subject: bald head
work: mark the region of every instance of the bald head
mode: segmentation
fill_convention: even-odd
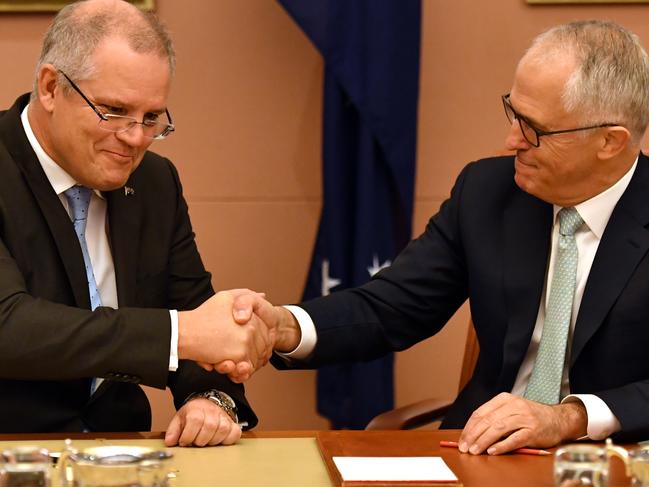
[[[93,55],[100,44],[111,36],[125,40],[133,51],[138,53],[155,54],[168,61],[169,71],[172,76],[175,69],[175,55],[172,42],[167,31],[155,16],[143,12],[131,4],[122,0],[83,0],[64,7],[54,19],[45,36],[41,54],[36,71],[36,79],[43,64],[51,64],[75,80],[91,79],[96,71],[93,62]],[[38,90],[35,83],[33,98]]]

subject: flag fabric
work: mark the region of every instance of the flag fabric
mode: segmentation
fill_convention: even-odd
[[[323,55],[325,70],[323,118],[323,206],[318,234],[304,295],[308,299],[366,283],[375,272],[388,265],[410,239],[415,170],[421,10],[421,0],[278,0]],[[393,359],[391,355],[371,362],[325,367],[318,371],[318,412],[331,420],[332,428],[361,429],[377,414],[393,408]]]

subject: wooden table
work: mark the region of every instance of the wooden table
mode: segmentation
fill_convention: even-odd
[[[439,440],[458,440],[458,430],[436,431],[360,431],[324,431],[246,432],[238,444],[226,447],[196,448],[170,448],[174,454],[173,465],[178,473],[173,485],[191,487],[205,485],[242,486],[288,486],[329,487],[333,485],[327,470],[328,455],[322,456],[317,442],[324,445],[330,454],[364,456],[441,456],[460,479],[464,487],[553,487],[553,457],[515,454],[492,457],[486,455],[476,456],[459,453],[456,449],[439,447]],[[139,445],[163,449],[162,433],[99,434],[74,434],[0,435],[0,450],[23,444],[36,444],[54,451],[63,450],[63,438],[70,437],[78,448],[100,445]],[[629,486],[618,461],[612,462],[612,475],[609,487]]]

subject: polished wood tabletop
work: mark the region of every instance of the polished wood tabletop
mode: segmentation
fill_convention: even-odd
[[[311,487],[340,485],[331,471],[330,455],[369,456],[441,456],[457,476],[464,487],[553,487],[553,456],[540,456],[517,454],[495,456],[462,454],[455,448],[440,447],[440,440],[458,440],[460,430],[429,431],[254,431],[244,433],[241,441],[235,446],[204,448],[172,448],[179,473],[177,485],[231,485],[244,486],[251,485],[280,486],[307,485]],[[140,444],[163,449],[163,433],[100,433],[0,435],[0,450],[21,444],[36,444],[55,450],[63,448],[63,438],[70,438],[80,448],[98,444]],[[619,461],[612,460],[609,487],[626,487],[630,484]],[[357,487],[363,483],[353,483]]]

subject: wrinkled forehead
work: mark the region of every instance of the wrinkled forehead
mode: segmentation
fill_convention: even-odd
[[[542,128],[549,129],[556,124],[568,122],[562,97],[565,90],[566,83],[575,68],[574,58],[570,56],[537,56],[532,52],[525,56],[518,64],[511,89],[511,95],[510,100],[513,106],[520,114],[537,123]]]

